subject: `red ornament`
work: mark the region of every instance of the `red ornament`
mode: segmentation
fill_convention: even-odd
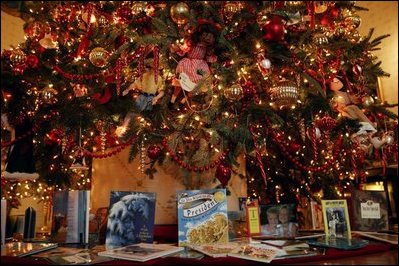
[[[119,22],[123,24],[127,24],[130,23],[133,18],[133,14],[131,8],[127,7],[121,7],[117,10],[116,15],[118,19],[118,23]]]
[[[376,115],[378,119],[383,120],[386,118],[385,114],[381,113],[377,113]]]
[[[161,148],[159,146],[155,145],[152,145],[148,147],[147,151],[147,155],[151,160],[155,160],[158,159],[161,154]]]
[[[218,165],[216,171],[216,178],[219,180],[223,187],[225,187],[230,179],[231,175],[231,168],[228,166],[221,163],[221,164]]]
[[[280,41],[283,39],[284,35],[284,25],[282,19],[278,16],[274,16],[271,20],[267,21],[263,27],[263,29],[265,32],[264,38],[269,41]]]
[[[339,16],[340,10],[338,8],[334,7],[330,10],[330,16],[333,18],[337,18]]]
[[[37,56],[35,55],[28,55],[26,59],[26,63],[29,67],[33,68],[37,68],[39,64],[39,60]]]
[[[297,143],[293,142],[294,143],[290,143],[290,147],[289,145],[290,151],[294,153],[299,151],[301,147],[301,145]]]
[[[324,26],[329,26],[330,24],[330,20],[328,16],[323,16],[320,20],[320,24]]]

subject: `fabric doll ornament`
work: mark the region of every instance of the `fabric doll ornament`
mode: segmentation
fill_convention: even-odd
[[[341,91],[344,85],[338,78],[334,78],[332,82],[328,85],[335,95],[334,100],[334,108],[342,115],[349,118],[358,120],[362,126],[357,134],[361,134],[369,132],[375,133],[376,131],[371,121],[367,117],[360,109],[355,103],[357,101],[349,93]]]
[[[158,76],[157,82],[155,82],[155,77],[154,73],[149,64],[146,64],[146,69],[142,76],[137,78],[127,89],[122,92],[123,96],[127,95],[131,90],[136,90],[140,91],[140,95],[135,99],[135,104],[139,112],[146,111],[152,111],[154,104],[155,106],[164,95],[164,81],[162,77]],[[115,130],[116,135],[120,137],[127,129],[131,120],[134,116],[134,112],[129,112],[124,119],[122,126],[117,127],[116,132]]]
[[[180,60],[176,68],[176,76],[178,77],[173,79],[172,84],[174,87],[174,91],[170,102],[174,104],[182,89],[187,91],[189,96],[194,89],[199,84],[201,80],[209,78],[211,73],[208,63],[213,63],[217,61],[217,56],[213,54],[213,50],[215,42],[215,38],[218,34],[218,24],[215,24],[208,21],[200,20],[199,25],[195,31],[191,36],[191,40],[185,46],[179,47],[180,49],[176,52],[181,56],[187,54],[187,56]],[[207,90],[206,85],[202,88],[198,88],[203,92]],[[185,98],[180,102],[184,103],[187,99]]]
[[[6,165],[4,173],[4,177],[8,179],[31,180],[35,180],[40,176],[36,172],[35,163],[33,155],[33,138],[32,129],[33,127],[27,115],[22,112],[19,118],[14,127],[11,126],[9,122],[6,114],[2,114],[1,119],[3,126],[14,134],[17,141],[9,148],[6,161]]]

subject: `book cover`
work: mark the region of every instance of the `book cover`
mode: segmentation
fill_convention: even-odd
[[[327,248],[333,248],[345,250],[351,250],[358,249],[364,247],[368,245],[369,241],[357,238],[339,237],[325,237],[321,238],[308,240],[308,244],[312,246],[322,247]]]
[[[228,253],[228,256],[235,257],[243,259],[269,263],[278,255],[279,251],[277,248],[276,248],[261,244],[245,244],[247,245],[242,245],[236,249]]]
[[[296,211],[296,204],[292,203],[293,204],[267,205],[260,205],[261,234],[263,236],[269,236],[272,238],[295,238],[298,230],[298,227]]]
[[[194,244],[198,245],[216,243],[228,243],[228,227],[227,206],[226,189],[205,189],[203,190],[186,190],[177,192],[178,227],[179,233],[178,237],[179,241],[179,246],[187,246],[187,244]]]
[[[65,190],[63,191],[55,191],[53,197],[53,212],[52,217],[51,238],[54,242],[63,243],[88,243],[89,228],[89,209],[90,191],[69,191]]]
[[[316,230],[320,229],[324,229],[323,222],[323,218],[321,205],[317,202],[312,200],[311,202],[310,200],[311,211],[312,225],[312,229]]]
[[[155,209],[156,197],[156,193],[144,192],[120,191],[111,191],[110,200],[109,211],[105,244],[107,249],[112,249],[141,242],[152,243],[154,236]]]
[[[179,252],[184,250],[184,247],[179,247],[166,244],[159,244],[141,243],[130,245],[127,246],[101,252],[98,253],[98,255],[103,256],[119,259],[123,259],[128,260],[144,262],[153,259],[165,256]]]
[[[228,243],[217,244],[197,245],[187,245],[192,249],[198,251],[208,256],[213,257],[225,257],[231,252],[236,249],[240,246],[240,242],[230,242]]]
[[[27,256],[47,250],[56,248],[59,245],[56,243],[47,243],[31,242],[27,243],[23,242],[11,242],[5,244],[1,246],[1,256],[8,256],[23,257]]]
[[[246,217],[247,230],[248,236],[253,236],[261,234],[261,230],[260,211],[258,201],[259,200],[254,200],[250,202],[247,202],[246,207],[246,213],[245,217]]]
[[[398,245],[398,234],[391,234],[385,233],[371,232],[357,231],[353,231],[354,234],[364,237],[369,238],[380,241],[389,243],[394,245]]]
[[[94,264],[111,261],[114,259],[112,258],[97,255],[98,253],[105,250],[105,245],[100,246],[96,246],[90,249],[83,249],[66,247],[53,249],[53,252],[46,252],[45,256],[40,256],[50,262],[59,265],[77,265],[75,264],[84,265],[89,265]]]
[[[324,227],[326,238],[333,238],[338,237],[351,239],[351,232],[347,202],[345,199],[340,199],[338,200],[322,200],[322,208],[324,224]]]
[[[353,230],[362,231],[375,231],[373,232],[381,231],[389,229],[388,216],[388,204],[385,192],[383,191],[363,191],[355,189],[352,190],[351,213],[351,225]]]

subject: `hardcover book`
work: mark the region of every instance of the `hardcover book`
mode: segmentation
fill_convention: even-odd
[[[51,234],[52,240],[59,243],[88,243],[89,227],[89,215],[90,195],[90,191],[58,191],[54,192],[53,201],[53,210]]]
[[[52,249],[57,247],[59,245],[56,243],[47,243],[31,242],[27,243],[23,242],[11,242],[5,244],[1,246],[1,256],[6,256],[23,257],[27,256],[47,250]]]
[[[254,200],[246,204],[246,213],[245,217],[246,217],[247,230],[248,236],[253,236],[261,234],[261,229],[260,210],[259,205],[257,200]]]
[[[350,226],[348,209],[346,199],[341,199],[339,200],[322,200],[322,210],[323,214],[324,226],[326,238],[334,238],[338,237],[351,239],[351,230]]]
[[[141,243],[130,245],[127,246],[105,251],[97,253],[99,254],[97,255],[120,259],[136,261],[144,262],[153,259],[165,256],[179,252],[184,250],[184,247],[178,247],[166,244],[159,244]]]
[[[383,191],[363,191],[356,189],[352,190],[351,213],[352,214],[351,218],[352,226],[353,230],[362,231],[375,231],[373,232],[381,231],[389,229],[388,216],[388,205],[385,192]]]
[[[177,192],[178,227],[179,233],[178,232],[179,246],[186,246],[189,244],[193,244],[197,245],[217,243],[228,243],[228,225],[227,208],[226,189],[205,189],[203,190],[186,190]]]
[[[398,234],[390,234],[386,233],[370,232],[358,231],[354,231],[352,232],[360,236],[373,239],[376,240],[389,243],[394,245],[398,245]]]
[[[194,250],[198,251],[208,256],[213,257],[225,257],[231,252],[236,249],[240,246],[240,242],[228,242],[230,243],[218,244],[198,245],[189,245],[190,248]]]
[[[276,248],[261,244],[245,244],[247,245],[242,245],[236,249],[228,253],[228,256],[235,257],[243,259],[269,263],[278,255],[279,251],[277,248]]]
[[[152,243],[154,236],[155,207],[156,199],[156,193],[147,192],[111,191],[106,237],[106,249],[112,249],[141,242]]]

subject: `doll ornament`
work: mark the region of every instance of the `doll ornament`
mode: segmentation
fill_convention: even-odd
[[[154,104],[155,106],[164,95],[164,81],[162,77],[158,76],[157,82],[155,82],[155,76],[153,70],[147,65],[145,71],[142,76],[137,78],[127,89],[123,91],[122,95],[124,96],[128,94],[132,90],[136,90],[140,91],[140,95],[135,99],[135,103],[136,107],[139,112],[148,111],[152,111]],[[122,136],[126,131],[132,118],[134,117],[134,112],[129,112],[124,119],[122,126],[118,126],[115,132],[118,137]]]
[[[213,63],[217,61],[217,56],[213,54],[213,50],[215,42],[215,37],[217,34],[217,25],[201,21],[200,24],[192,35],[190,41],[184,45],[177,48],[175,47],[171,47],[178,55],[182,56],[187,55],[179,61],[176,70],[176,78],[173,79],[172,84],[174,87],[174,91],[170,101],[173,105],[182,90],[187,91],[189,97],[198,90],[205,93],[208,89],[209,82],[206,82],[209,80],[211,73],[208,63]],[[187,97],[184,97],[181,103],[185,103]]]

